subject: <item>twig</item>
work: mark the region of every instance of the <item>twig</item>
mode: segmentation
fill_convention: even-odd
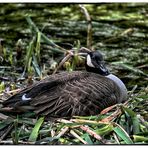
[[[69,53],[65,56],[67,57],[64,57],[62,61],[60,62],[58,66],[54,71],[52,74],[55,74],[60,67],[62,67],[63,64],[72,57],[75,56],[86,56],[88,54],[86,53],[81,52],[83,53],[76,53],[76,54],[71,51],[66,52]],[[86,47],[86,49],[87,49],[87,48]]]
[[[63,59],[59,64],[57,68],[54,70],[53,74],[55,74],[60,67],[68,60],[73,56],[73,53],[72,52],[68,52],[70,53],[65,57]]]
[[[75,130],[70,130],[70,133],[75,137],[81,141],[82,143],[87,144],[89,144],[81,138],[78,134],[73,131]]]

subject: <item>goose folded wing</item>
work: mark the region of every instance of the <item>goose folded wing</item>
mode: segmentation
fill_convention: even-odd
[[[117,89],[118,89],[114,83],[107,78],[103,77],[99,75],[87,73],[79,73],[79,77],[73,73],[72,74],[68,76],[72,78],[70,79],[65,79],[61,81],[56,85],[51,88],[50,91],[45,91],[41,93],[33,99],[30,103],[31,105],[35,107],[35,111],[37,114],[41,114],[50,117],[70,117],[76,115],[86,116],[91,115],[95,115],[97,114],[105,108],[117,103],[117,100],[119,95]],[[75,75],[76,77],[73,76]]]
[[[80,72],[76,71],[71,73],[57,74],[48,78],[47,78],[32,86],[23,90],[19,93],[11,97],[2,104],[5,106],[7,106],[15,108],[19,108],[19,109],[25,105],[26,106],[30,106],[30,108],[34,110],[36,114],[40,115],[44,115],[50,117],[70,117],[74,115],[93,115],[97,114],[103,109],[107,107],[116,103],[117,103],[117,100],[118,94],[116,90],[117,89],[113,82],[108,79],[97,74],[85,72]]]

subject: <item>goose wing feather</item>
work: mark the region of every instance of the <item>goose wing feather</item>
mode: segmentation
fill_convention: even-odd
[[[97,74],[93,73],[77,71],[69,73],[62,73],[51,76],[34,85],[33,86],[28,88],[13,96],[4,102],[3,105],[6,106],[16,107],[21,104],[22,106],[27,104],[33,107],[35,113],[40,115],[44,115],[48,117],[70,117],[74,115],[95,115],[105,108],[114,104],[118,102],[117,100],[119,96],[118,89],[118,88],[114,82],[107,78]],[[23,101],[20,97],[25,93],[27,97],[31,98],[31,100]]]

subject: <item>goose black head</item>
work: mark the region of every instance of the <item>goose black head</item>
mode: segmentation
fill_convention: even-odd
[[[97,73],[105,76],[109,74],[109,70],[106,68],[105,63],[103,59],[103,58],[102,54],[98,51],[94,51],[89,53],[88,54],[86,58],[86,69],[87,71]]]

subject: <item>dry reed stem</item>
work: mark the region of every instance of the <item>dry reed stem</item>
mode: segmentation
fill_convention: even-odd
[[[105,114],[117,106],[116,103],[115,105],[108,107],[101,111],[100,114]]]
[[[51,137],[54,137],[55,136],[55,132],[52,128],[51,133]]]
[[[18,141],[18,144],[22,144],[31,145],[35,144],[35,142],[30,142],[26,141],[28,142],[22,141]],[[0,144],[14,144],[13,141],[5,140],[1,141],[0,140]]]
[[[85,126],[80,126],[81,129],[89,134],[93,137],[100,141],[103,145],[104,144],[107,142],[103,139],[102,138],[102,137],[94,132],[95,131],[90,130],[90,128]]]
[[[8,130],[4,133],[3,134],[0,138],[0,144],[2,140],[7,136],[14,126],[12,125],[11,125],[6,129]]]
[[[87,30],[87,48],[90,48],[91,50],[92,42],[92,23],[91,18],[88,11],[83,5],[79,4],[79,6],[84,14],[87,22],[88,23]]]
[[[89,144],[84,140],[75,132],[73,131],[75,130],[70,130],[70,133],[75,137],[81,141],[82,143],[87,144]]]
[[[3,115],[5,114],[0,113],[0,120],[4,120],[8,119],[9,116]]]
[[[14,90],[8,91],[7,94],[16,93],[17,93],[23,89],[16,89]]]
[[[69,127],[66,127],[61,130],[61,132],[55,137],[59,138],[66,133],[69,129]]]
[[[57,68],[54,70],[52,74],[55,74],[59,68],[61,68],[66,61],[70,59],[73,55],[73,53],[69,51],[68,53],[59,64]]]
[[[117,144],[120,144],[119,140],[116,134],[116,133],[113,132],[114,139],[116,140]]]
[[[89,127],[87,127],[82,125],[80,126],[76,126],[82,129],[83,131],[87,132],[87,133],[95,138],[101,142],[101,143],[105,144],[107,142],[103,139],[102,138],[102,137],[94,132],[95,131],[90,130]],[[60,122],[65,123],[74,123],[71,121],[77,121],[72,119],[70,121],[63,119],[59,119],[61,120],[57,120]],[[68,126],[66,130],[67,132],[68,128]],[[64,132],[65,134],[65,129]],[[60,134],[60,136],[61,136],[61,135]]]
[[[87,123],[94,124],[98,124],[98,122],[96,121],[87,120],[79,119],[71,119],[71,121],[79,123]]]

